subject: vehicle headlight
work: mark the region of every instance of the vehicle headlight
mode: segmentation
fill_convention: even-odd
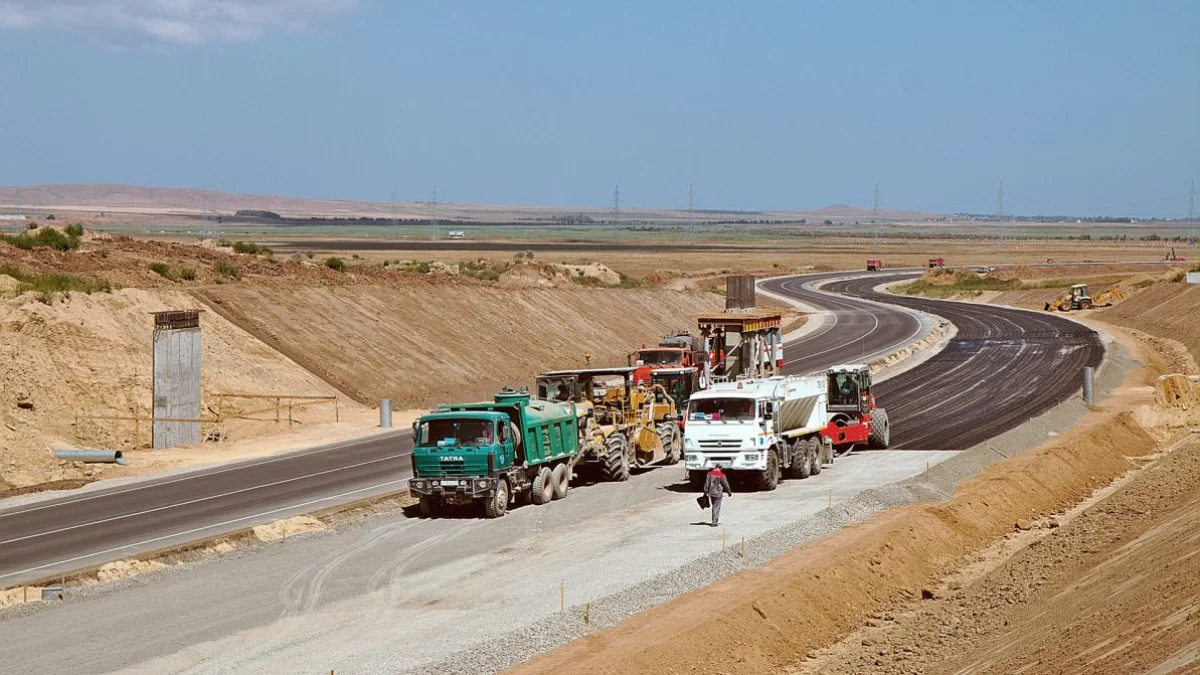
[[[431,483],[432,486],[436,487],[440,486],[441,482],[437,480],[433,480]]]
[[[685,461],[694,462],[694,461],[698,461],[698,456],[694,454],[689,454],[685,456]]]
[[[490,487],[490,480],[484,479],[477,482],[480,488],[486,488]]]
[[[758,461],[759,457],[759,453],[748,453],[745,455],[746,461],[751,462]]]

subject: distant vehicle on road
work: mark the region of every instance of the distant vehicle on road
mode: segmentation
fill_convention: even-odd
[[[945,267],[945,262],[944,258],[940,257],[930,258],[928,261],[928,268],[941,268]]]
[[[866,261],[866,267],[867,271],[876,271],[883,270],[884,266],[882,260],[872,260],[870,259]]]

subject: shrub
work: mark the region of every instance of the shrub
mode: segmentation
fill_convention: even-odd
[[[230,262],[221,260],[216,262],[213,267],[215,273],[221,277],[224,277],[234,279],[240,278],[240,272],[236,266]]]
[[[238,241],[231,246],[235,253],[254,255],[271,255],[273,252],[269,247],[255,243]]]
[[[50,228],[40,229],[35,235],[28,232],[17,235],[0,235],[0,240],[23,250],[31,250],[35,248],[50,248],[61,251],[70,251],[78,248],[80,244],[79,236],[72,236]]]
[[[336,271],[343,272],[345,268],[345,261],[337,257],[329,257],[324,262],[325,266]]]
[[[618,272],[620,280],[618,286],[622,288],[637,288],[643,286],[643,280],[628,276],[624,273]]]
[[[230,247],[233,245],[228,239],[221,238],[216,241],[216,247]]]
[[[309,259],[314,259],[315,255],[314,251],[310,250],[305,252],[306,257]]]
[[[352,255],[352,258],[355,260],[360,260],[360,258],[359,254],[356,254],[356,253]]]
[[[53,214],[48,214],[46,218],[49,221],[55,221],[57,217]]]
[[[39,300],[47,304],[51,303],[55,294],[60,293],[81,292],[87,294],[99,292],[111,292],[113,288],[112,284],[104,279],[83,279],[60,273],[26,273],[14,267],[6,265],[0,265],[0,275],[6,275],[18,281],[17,293],[23,293],[29,291],[39,292]]]
[[[431,263],[427,262],[411,261],[405,261],[399,264],[400,269],[405,272],[424,274],[428,274],[432,268]]]
[[[459,270],[462,275],[473,278],[486,281],[498,281],[502,273],[507,270],[507,265],[494,265],[486,260],[479,260],[477,261],[465,261],[459,264]]]
[[[179,275],[183,280],[188,281],[195,281],[197,278],[197,270],[192,267],[185,267],[181,269]]]
[[[82,237],[84,233],[84,229],[82,224],[77,223],[66,226],[64,230],[67,235],[71,237]]]
[[[175,278],[171,271],[169,266],[167,263],[159,262],[154,262],[149,265],[149,267],[152,271],[169,280],[174,280]]]

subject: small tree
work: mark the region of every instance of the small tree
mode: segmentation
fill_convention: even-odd
[[[337,257],[330,257],[325,260],[325,266],[339,272],[344,272],[345,266],[345,261]]]

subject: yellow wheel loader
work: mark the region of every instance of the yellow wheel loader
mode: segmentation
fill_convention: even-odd
[[[1045,303],[1044,310],[1049,311],[1069,312],[1075,310],[1085,310],[1100,307],[1109,306],[1124,299],[1123,293],[1118,286],[1114,285],[1110,289],[1091,297],[1087,284],[1073,284],[1068,292],[1050,302]]]

